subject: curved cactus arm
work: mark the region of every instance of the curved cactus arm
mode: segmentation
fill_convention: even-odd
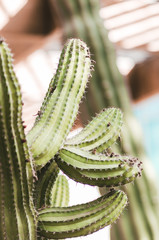
[[[6,43],[2,40],[0,40],[0,240],[13,240],[17,239],[24,240],[36,240],[36,216],[32,199],[33,181],[31,157],[29,153],[27,143],[25,138],[21,115],[22,115],[22,104],[20,88],[13,69],[12,62],[12,57],[9,49]]]
[[[45,206],[52,207],[67,207],[69,203],[69,186],[67,178],[63,175],[58,175],[55,182],[49,182],[46,192],[48,192],[45,195]],[[41,236],[38,236],[38,240],[47,240],[49,239]]]
[[[35,187],[35,191],[34,195],[35,203],[37,209],[44,207],[46,204],[45,200],[47,197],[45,196],[47,196],[50,189],[53,185],[55,182],[59,172],[59,169],[55,161],[53,159],[52,161],[45,165],[45,167],[41,169],[42,170],[38,172],[38,180],[36,183]]]
[[[84,236],[92,233],[116,221],[123,210],[127,203],[127,197],[125,193],[121,191],[113,191],[91,202],[84,204],[63,208],[48,208],[40,211],[38,216],[39,224],[39,233],[40,235],[49,239],[63,239],[69,237],[73,237]]]
[[[122,113],[120,109],[114,108],[109,108],[107,109],[102,109],[104,110],[88,124],[80,133],[76,135],[72,138],[67,140],[65,144],[65,146],[69,145],[76,146],[85,150],[96,150],[96,152],[101,152],[111,146],[117,139],[119,137],[122,125]]]
[[[73,147],[68,147],[60,150],[59,154],[56,158],[56,161],[60,169],[71,178],[78,182],[91,185],[100,186],[100,187],[105,186],[109,187],[113,186],[117,186],[121,185],[126,184],[134,180],[136,177],[141,175],[141,163],[137,159],[132,157],[115,155],[107,156],[103,154],[93,154],[84,150]]]
[[[44,103],[42,106],[41,111],[34,126],[28,134],[27,139],[31,148],[32,153],[35,160],[35,165],[44,165],[56,154],[59,149],[63,144],[73,124],[76,117],[81,99],[85,90],[88,78],[90,74],[91,63],[89,50],[85,43],[80,40],[76,39],[72,39],[64,46],[64,54],[61,55],[57,72],[55,75],[53,83],[56,83],[56,87],[52,94],[51,89],[47,94]]]
[[[45,205],[51,207],[67,207],[69,203],[69,186],[67,178],[63,175],[59,175],[56,180],[54,184],[48,187],[48,189],[47,193],[45,197]]]

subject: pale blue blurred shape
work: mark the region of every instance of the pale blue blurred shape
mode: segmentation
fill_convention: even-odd
[[[156,94],[134,105],[133,110],[134,108],[134,112],[142,127],[144,136],[144,142],[147,152],[148,155],[152,161],[152,162],[157,173],[159,173],[159,94]]]

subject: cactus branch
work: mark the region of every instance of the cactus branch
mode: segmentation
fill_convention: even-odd
[[[59,66],[55,75],[53,83],[56,87],[52,94],[50,90],[49,90],[45,98],[44,102],[40,111],[42,113],[37,118],[36,122],[34,126],[29,133],[27,137],[36,165],[45,165],[56,153],[64,142],[73,124],[77,114],[78,110],[79,104],[84,93],[88,78],[90,74],[90,55],[89,50],[83,42],[79,40],[71,39],[64,48],[64,54],[62,54],[59,62]]]
[[[55,182],[59,172],[59,169],[55,161],[52,161],[47,164],[46,164],[44,168],[40,169],[42,170],[38,172],[38,181],[36,182],[34,196],[36,208],[38,209],[45,206],[46,204],[45,199],[47,198],[46,196],[47,194],[50,190],[50,188]]]
[[[67,207],[69,203],[69,186],[67,178],[63,175],[59,175],[56,180],[54,184],[55,185],[50,186],[50,188],[46,197],[45,198],[46,206],[53,207]]]
[[[111,146],[116,141],[120,134],[122,123],[122,113],[120,109],[114,108],[109,108],[107,109],[103,109],[101,113],[96,116],[82,131],[70,139],[66,141],[65,145],[66,147],[70,145],[79,147],[80,148],[90,151],[90,150],[94,150],[97,152],[101,152],[105,150]]]
[[[64,172],[66,174],[71,178],[78,182],[91,185],[100,186],[100,187],[105,186],[109,187],[122,185],[133,181],[136,177],[141,175],[141,163],[137,159],[124,156],[106,156],[103,154],[93,154],[77,148],[71,147],[67,147],[60,150],[60,157],[57,157],[56,161],[58,165]]]
[[[65,208],[47,208],[43,210],[39,211],[39,217],[38,215],[39,223],[39,234],[50,239],[54,238],[55,239],[63,239],[69,237],[73,237],[84,236],[94,232],[112,223],[110,222],[115,221],[119,216],[127,203],[127,197],[124,192],[120,191],[113,191],[91,202],[84,204],[74,206]]]

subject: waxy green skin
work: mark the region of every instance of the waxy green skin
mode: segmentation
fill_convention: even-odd
[[[124,172],[121,177],[122,179],[118,185],[129,182],[128,177],[133,181],[136,176],[141,174],[141,162],[136,163],[132,157],[126,157],[116,156],[112,163],[111,157],[105,157],[100,161],[99,156],[92,152],[96,149],[99,154],[112,145],[120,134],[122,119],[122,115],[120,110],[111,109],[105,110],[100,114],[80,133],[74,138],[77,140],[75,145],[70,140],[66,140],[68,134],[72,126],[78,111],[79,104],[81,100],[91,72],[91,63],[89,50],[85,43],[78,39],[70,39],[65,45],[60,58],[57,72],[51,81],[49,87],[34,125],[26,137],[22,119],[22,104],[20,88],[19,84],[13,69],[11,53],[6,43],[0,38],[0,240],[31,240],[64,239],[68,237],[87,235],[100,229],[116,221],[123,210],[127,203],[127,197],[125,193],[119,190],[114,190],[98,199],[86,204],[68,207],[69,195],[68,183],[65,176],[58,176],[60,163],[62,171],[67,172],[67,160],[63,156],[67,150],[67,156],[71,157],[74,153],[74,161],[79,153],[82,160],[89,156],[96,161],[89,160],[89,169],[85,168],[86,173],[96,174],[97,173],[101,183],[101,174],[107,174],[107,166],[109,166],[109,171],[115,174],[119,169]],[[110,186],[107,176],[102,184]],[[111,178],[111,185],[116,185],[117,180]],[[78,171],[78,166],[72,162],[72,167]],[[93,185],[98,185],[98,181],[94,180]],[[72,176],[77,181],[79,181],[78,177]],[[92,183],[85,181],[84,183],[92,185]],[[106,125],[102,125],[104,120]],[[59,221],[54,219],[58,217]],[[78,165],[81,164],[79,160]]]
[[[42,230],[41,235],[45,237],[57,239],[62,239],[65,237],[76,237],[81,235],[84,236],[89,233],[87,232],[92,233],[112,223],[116,217],[120,215],[122,210],[123,210],[127,203],[127,196],[123,192],[119,191],[112,191],[96,200],[89,203],[85,204],[78,205],[65,208],[47,208],[44,210],[39,211],[39,215],[38,219],[39,221],[39,225]]]
[[[110,41],[108,37],[108,33],[99,14],[100,10],[100,1],[94,0],[52,0],[52,6],[57,5],[53,8],[58,10],[59,22],[63,24],[64,37],[67,38],[71,36],[80,38],[87,43],[90,47],[93,59],[96,63],[94,68],[95,70],[92,75],[92,79],[87,92],[86,100],[81,108],[84,113],[80,115],[81,120],[85,123],[96,113],[100,112],[105,107],[113,106],[121,109],[124,113],[125,131],[122,135],[122,144],[117,147],[119,152],[125,153],[129,155],[138,156],[140,160],[144,162],[144,169],[142,178],[136,181],[125,190],[128,195],[129,201],[128,210],[126,214],[122,215],[118,223],[113,225],[111,229],[112,240],[141,240],[145,239],[150,240],[158,240],[159,232],[159,200],[159,194],[157,181],[154,173],[151,173],[151,162],[147,158],[143,144],[144,140],[137,122],[133,114],[130,95],[124,79],[120,73],[116,65],[116,55],[114,46]]]
[[[99,153],[103,151],[113,145],[113,144],[118,138],[120,134],[123,123],[123,116],[121,110],[116,108],[110,108],[106,109],[103,109],[102,112],[92,119],[91,121],[81,132],[65,142],[65,146],[74,146],[80,148],[84,150],[90,151],[94,150],[94,151]]]
[[[140,165],[137,159],[133,159],[125,156],[120,156],[118,155],[114,157],[106,156],[103,154],[95,154],[89,153],[83,150],[71,147],[67,147],[69,148],[64,148],[60,151],[59,158],[56,159],[58,165],[64,172],[66,174],[71,178],[75,180],[84,184],[90,184],[88,185],[103,187],[103,186],[112,187],[123,185],[133,181],[137,176],[141,174]]]
[[[56,154],[59,149],[63,144],[70,131],[76,117],[78,111],[78,107],[84,92],[88,79],[90,72],[90,63],[91,65],[89,49],[84,45],[79,40],[77,44],[75,41],[70,41],[67,46],[63,51],[60,59],[57,72],[54,77],[52,81],[54,82],[53,86],[53,93],[51,94],[47,93],[43,104],[40,110],[41,115],[37,119],[34,126],[27,136],[27,139],[31,148],[36,165],[43,165],[47,163]],[[51,86],[48,88],[52,88]]]
[[[33,205],[33,196],[32,192],[33,182],[33,172],[31,156],[26,142],[21,115],[22,107],[22,103],[19,84],[13,71],[11,56],[6,43],[2,42],[0,44],[0,187],[0,239],[4,239],[13,240],[18,239],[25,240],[27,235],[28,240],[36,239],[36,230],[37,226],[36,216],[36,212]],[[25,161],[30,158],[29,162]]]

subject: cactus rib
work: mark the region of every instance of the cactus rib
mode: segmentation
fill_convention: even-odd
[[[68,237],[74,237],[87,235],[92,233],[112,223],[112,218],[114,222],[120,216],[121,212],[127,203],[127,198],[124,192],[120,191],[113,191],[91,202],[84,204],[74,206],[65,208],[49,208],[40,211],[38,216],[39,222],[39,234],[50,239],[52,238],[57,239],[62,239]]]
[[[32,200],[32,189],[33,183],[31,162],[26,163],[26,159],[30,158],[29,153],[24,134],[21,116],[22,101],[21,100],[20,88],[17,80],[15,76],[12,64],[11,54],[6,43],[2,41],[0,43],[0,157],[1,167],[0,176],[3,189],[1,192],[0,198],[2,221],[0,221],[0,225],[3,224],[0,228],[2,231],[3,239],[25,239],[27,235],[29,240],[36,239],[36,229],[35,212]],[[9,226],[12,225],[12,228]]]
[[[29,133],[27,137],[36,165],[43,165],[47,163],[55,154],[63,144],[72,126],[78,111],[78,107],[84,92],[90,72],[90,54],[88,49],[82,41],[73,39],[68,42],[65,54],[61,56],[60,60],[61,72],[57,71],[57,74],[55,75],[55,79],[57,86],[52,95],[48,97],[48,93],[45,99],[46,102],[42,108],[41,116],[37,121],[35,125]]]

